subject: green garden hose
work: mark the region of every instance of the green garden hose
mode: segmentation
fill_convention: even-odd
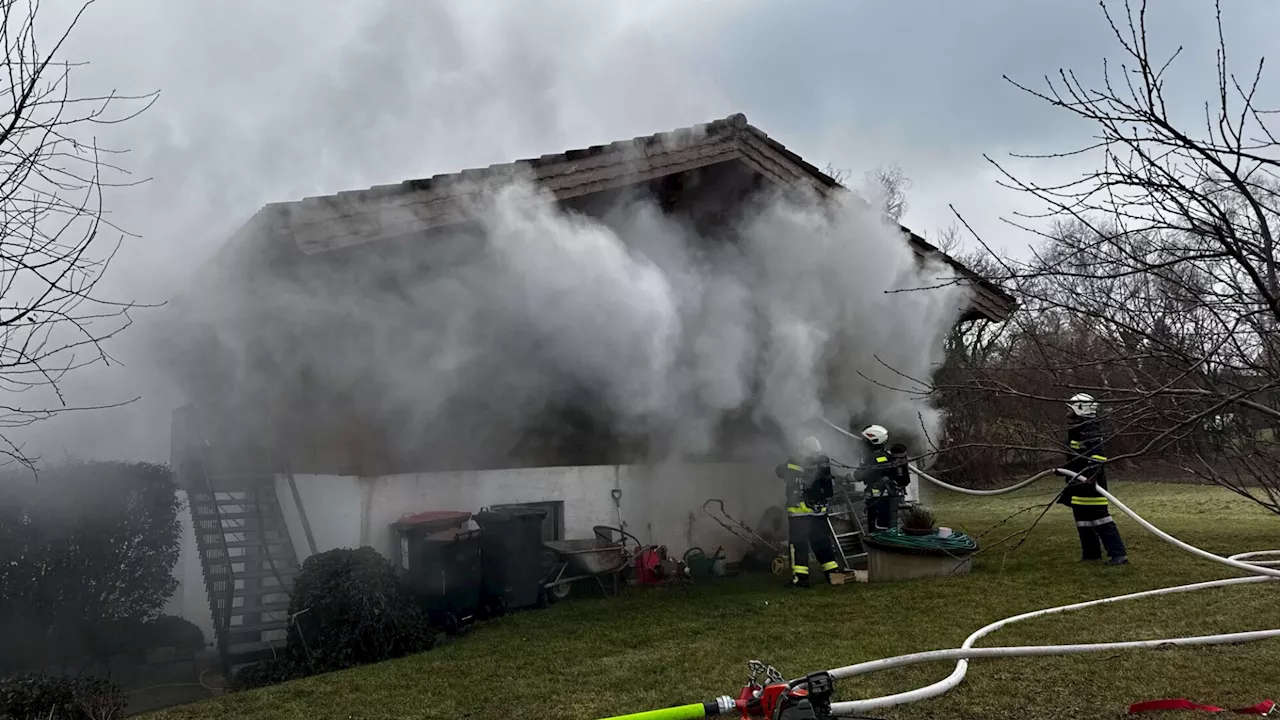
[[[735,713],[736,707],[735,701],[728,697],[721,697],[711,702],[698,703],[607,718],[603,720],[697,720]]]
[[[960,553],[967,553],[976,551],[978,546],[975,540],[966,534],[957,532],[943,538],[937,534],[919,536],[907,534],[900,529],[895,528],[871,533],[869,539],[884,546],[918,550],[933,550]]]

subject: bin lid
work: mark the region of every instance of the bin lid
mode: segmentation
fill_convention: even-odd
[[[510,506],[496,509],[484,509],[475,515],[476,522],[482,524],[486,522],[509,522],[515,520],[536,518],[540,521],[548,515],[547,510],[522,506]]]
[[[478,530],[471,530],[459,528],[449,528],[427,534],[424,539],[429,542],[451,543],[460,540],[465,540],[482,537],[482,531]]]
[[[407,529],[412,529],[435,526],[444,528],[451,525],[459,526],[467,522],[472,516],[471,512],[455,511],[428,511],[404,516],[391,525],[396,528]]]

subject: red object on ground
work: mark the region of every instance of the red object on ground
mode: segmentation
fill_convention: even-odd
[[[1239,709],[1227,709],[1214,706],[1198,704],[1184,698],[1147,701],[1130,705],[1128,712],[1132,714],[1151,711],[1188,710],[1195,710],[1209,712],[1229,712],[1237,714],[1266,716],[1271,714],[1277,706],[1273,700],[1265,700],[1253,706]]]
[[[652,546],[637,551],[634,561],[635,576],[637,585],[656,585],[662,582],[663,576],[661,565],[662,556],[657,547]]]
[[[392,524],[399,529],[419,529],[429,532],[433,532],[455,528],[461,528],[472,516],[471,512],[453,511],[430,511],[404,516]]]
[[[787,692],[787,683],[776,683],[763,687],[753,684],[745,685],[736,701],[736,708],[740,714],[740,720],[771,720],[775,717],[779,703]],[[807,696],[807,690],[801,688],[790,691],[789,695],[793,698],[801,698]]]

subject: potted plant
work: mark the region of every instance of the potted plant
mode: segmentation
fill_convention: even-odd
[[[926,536],[935,534],[935,525],[936,517],[930,510],[918,505],[911,505],[902,512],[903,530],[904,534],[915,536]]]

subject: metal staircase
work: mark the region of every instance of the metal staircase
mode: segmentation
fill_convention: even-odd
[[[220,656],[227,674],[245,665],[274,656],[284,646],[287,634],[290,593],[299,568],[271,473],[217,473],[219,462],[210,458],[209,443],[200,428],[197,415],[189,406],[174,413],[174,461],[179,470],[179,479],[186,488]]]
[[[836,478],[835,497],[827,516],[829,527],[833,537],[837,557],[843,570],[853,570],[861,560],[864,565],[867,552],[863,543],[864,531],[862,519],[865,515],[865,508],[860,494],[855,487],[856,483],[851,478]]]

